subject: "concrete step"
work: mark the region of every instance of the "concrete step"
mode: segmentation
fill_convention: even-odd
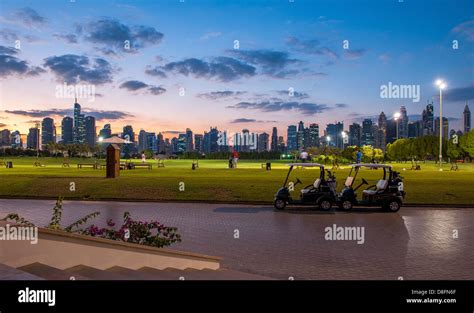
[[[60,269],[46,265],[41,263],[36,262],[31,264],[30,264],[17,268],[20,270],[34,275],[48,280],[71,280],[71,276],[74,276],[74,280],[89,280],[86,277],[79,275],[72,275]]]
[[[0,264],[0,280],[42,280],[44,279],[40,277],[13,267],[5,265],[6,264]]]
[[[132,280],[135,278],[126,277],[128,276],[123,274],[106,271],[83,265],[79,265],[63,270],[71,276],[76,276],[76,275],[89,278],[89,279],[96,280]]]

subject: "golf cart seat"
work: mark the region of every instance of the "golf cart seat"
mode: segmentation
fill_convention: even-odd
[[[354,179],[354,177],[347,177],[345,182],[345,186],[347,187],[351,187],[353,183]]]
[[[317,178],[314,182],[312,187],[310,188],[306,188],[301,190],[301,194],[302,192],[303,194],[309,192],[313,190],[318,190],[321,183],[321,179],[319,178]]]
[[[363,190],[363,196],[370,196],[382,191],[383,191],[387,188],[388,184],[388,181],[386,180],[379,180],[375,186],[376,188],[373,190],[369,189],[365,190]]]

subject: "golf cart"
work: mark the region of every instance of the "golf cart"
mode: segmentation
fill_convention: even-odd
[[[282,187],[276,192],[274,199],[274,207],[278,210],[284,210],[287,204],[305,205],[309,205],[320,208],[324,210],[329,210],[334,203],[336,203],[336,180],[334,175],[329,170],[325,170],[324,165],[315,163],[291,163],[289,169],[288,173]],[[295,183],[288,182],[290,174],[295,167],[307,168],[314,167],[319,167],[319,177],[315,179],[315,182],[301,189],[299,199],[293,199],[290,194],[290,189],[297,185],[302,183],[298,177]],[[325,172],[329,173],[327,179],[325,177]]]
[[[343,189],[338,197],[338,204],[341,209],[350,210],[354,205],[361,206],[379,206],[391,212],[397,212],[402,206],[405,195],[402,178],[398,172],[392,170],[392,166],[380,164],[352,164],[350,172],[347,178]],[[353,185],[361,168],[365,168],[374,170],[381,169],[383,170],[383,177],[374,185],[368,187],[362,191],[362,200],[358,201],[356,191],[364,185],[368,185],[368,183],[363,177],[361,183],[354,188]]]

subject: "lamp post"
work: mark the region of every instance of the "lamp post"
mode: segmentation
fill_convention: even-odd
[[[98,138],[99,144],[100,142],[99,149],[99,161],[101,158],[102,145],[101,144],[103,140],[103,137],[102,136]]]
[[[439,118],[440,122],[439,127],[439,170],[442,171],[442,145],[443,127],[442,106],[442,90],[446,88],[446,84],[443,80],[439,79],[436,82],[437,87],[438,85],[439,91],[440,109]]]
[[[396,122],[396,137],[398,141],[399,138],[399,128],[398,121],[401,115],[400,112],[396,112],[395,114],[394,112],[394,119]]]
[[[343,131],[341,133],[342,138],[341,147],[342,151],[344,148],[344,140],[347,134]]]

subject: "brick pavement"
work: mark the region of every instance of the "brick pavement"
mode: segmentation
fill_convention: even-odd
[[[177,227],[184,241],[171,247],[175,249],[202,253],[224,257],[223,267],[280,279],[288,279],[291,275],[295,279],[399,279],[474,279],[474,209],[403,208],[396,214],[370,210],[360,210],[353,212],[323,212],[291,209],[276,213],[271,206],[226,205],[220,204],[101,202],[64,201],[63,224],[72,222],[77,218],[94,211],[102,212],[94,224],[104,225],[109,218],[120,222],[124,211],[129,211],[135,219],[157,219],[164,224]],[[0,217],[11,212],[16,212],[42,226],[48,224],[54,201],[44,200],[0,200]],[[329,241],[324,238],[324,229],[333,225],[352,227],[365,227],[365,244],[358,244],[354,241]],[[453,230],[458,230],[459,238],[453,238]],[[237,230],[240,238],[234,238]]]

